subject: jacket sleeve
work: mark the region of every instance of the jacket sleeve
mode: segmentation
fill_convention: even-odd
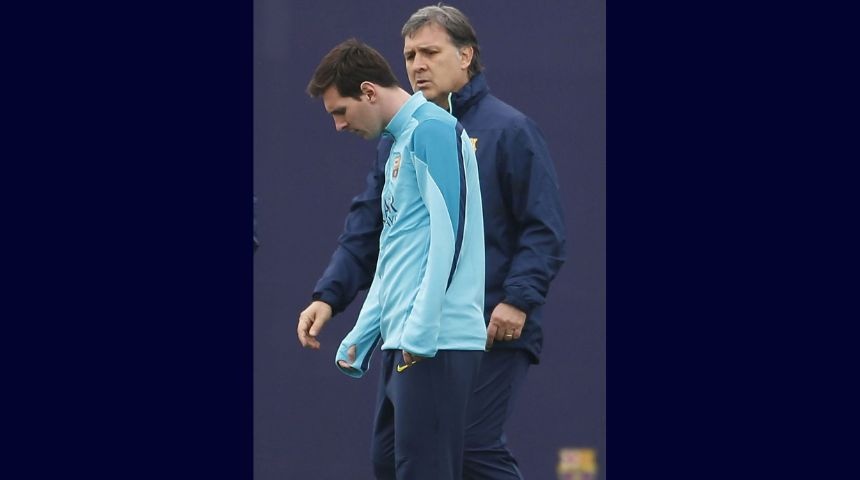
[[[341,343],[335,357],[335,365],[342,373],[355,378],[361,378],[368,370],[371,357],[377,345],[381,339],[380,328],[381,308],[378,291],[379,280],[376,276],[372,283],[365,302],[354,326]],[[351,365],[353,369],[344,369],[338,363],[339,359],[349,363],[348,350],[353,345],[356,349],[354,361]]]
[[[382,230],[381,195],[384,184],[384,169],[392,143],[390,137],[384,135],[377,147],[377,157],[367,177],[365,190],[354,198],[344,224],[344,229],[338,240],[338,246],[332,256],[328,266],[315,286],[312,299],[325,301],[332,307],[333,315],[343,311],[353,300],[360,291],[369,288],[375,272],[378,255],[380,234]]]
[[[455,129],[439,120],[427,120],[418,126],[413,135],[413,159],[419,192],[429,214],[429,246],[426,261],[412,309],[405,323],[401,340],[401,348],[413,354],[424,357],[434,357],[437,351],[443,303],[455,257],[455,244],[458,227],[462,221],[461,206],[461,162],[459,152],[460,144]]]
[[[514,306],[527,313],[544,303],[550,284],[564,263],[566,252],[565,230],[557,177],[546,143],[536,124],[527,117],[521,125],[508,131],[503,142],[504,150],[502,172],[508,185],[509,205],[513,216],[518,226],[518,242],[508,275],[503,284],[505,295],[504,302]]]

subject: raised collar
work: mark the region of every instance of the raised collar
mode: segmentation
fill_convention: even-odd
[[[487,84],[486,79],[483,73],[478,73],[462,88],[457,92],[453,93],[450,100],[453,106],[451,113],[458,118],[472,106],[476,102],[484,96],[489,93],[489,88]]]
[[[385,132],[391,135],[396,139],[401,137],[407,128],[414,113],[418,108],[428,102],[420,91],[412,95],[408,101],[403,104],[385,128]]]

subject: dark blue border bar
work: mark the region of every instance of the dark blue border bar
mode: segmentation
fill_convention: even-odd
[[[16,374],[4,385],[15,419],[5,430],[17,447],[14,456],[27,478],[60,478],[76,471],[88,478],[252,478],[252,39],[253,2],[229,1],[209,4],[61,5],[10,14],[22,31],[10,33],[18,42],[9,66],[17,78],[8,112],[14,114],[18,152],[11,152],[15,189],[3,189],[17,204],[15,217],[5,217],[15,240],[13,260],[3,268],[19,280],[9,296],[20,311],[2,315],[13,325],[4,335]]]

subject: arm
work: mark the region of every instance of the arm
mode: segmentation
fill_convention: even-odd
[[[350,210],[346,218],[344,229],[338,240],[338,246],[332,256],[328,266],[314,288],[313,299],[322,301],[330,305],[334,314],[341,312],[350,304],[359,291],[366,289],[371,283],[375,270],[379,247],[379,238],[382,230],[381,201],[381,194],[384,183],[384,169],[391,146],[390,137],[383,137],[378,145],[377,158],[367,177],[365,190],[353,199]]]
[[[565,229],[556,173],[545,142],[536,125],[528,118],[522,127],[508,133],[504,141],[504,165],[502,170],[506,184],[506,193],[512,214],[518,226],[518,245],[511,262],[511,266],[504,284],[505,298],[503,302],[527,314],[534,308],[544,303],[550,284],[562,266],[566,253]]]
[[[417,127],[413,135],[413,160],[417,177],[419,193],[429,213],[429,228],[430,240],[426,265],[411,312],[405,324],[401,341],[402,350],[423,357],[432,357],[436,355],[443,302],[455,258],[457,231],[462,221],[461,200],[460,144],[455,132],[451,127],[437,120],[428,120]]]
[[[327,321],[335,314],[345,309],[358,293],[369,285],[374,274],[378,255],[379,237],[382,229],[381,194],[384,183],[384,169],[391,146],[390,138],[384,136],[378,146],[377,157],[367,177],[365,190],[354,198],[336,249],[327,268],[315,286],[311,304],[299,316],[297,334],[300,342],[305,348],[319,349],[320,345],[317,336]]]
[[[369,368],[369,361],[376,346],[381,338],[379,333],[381,308],[378,293],[378,277],[375,277],[361,311],[354,327],[342,341],[335,358],[335,364],[344,374],[359,379]]]

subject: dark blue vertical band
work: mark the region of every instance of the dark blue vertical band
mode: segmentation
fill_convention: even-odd
[[[361,365],[360,369],[366,372],[369,367],[369,363],[373,353],[382,339],[381,335],[376,337],[376,339],[368,350],[367,353],[361,361],[360,365]]]
[[[455,131],[458,156],[458,162],[460,177],[459,214],[459,219],[455,242],[455,249],[448,281],[446,288],[450,287],[459,257],[463,241],[465,217],[466,197],[466,183],[464,159],[463,155],[461,138],[463,133],[463,128],[461,124],[457,122]]]

